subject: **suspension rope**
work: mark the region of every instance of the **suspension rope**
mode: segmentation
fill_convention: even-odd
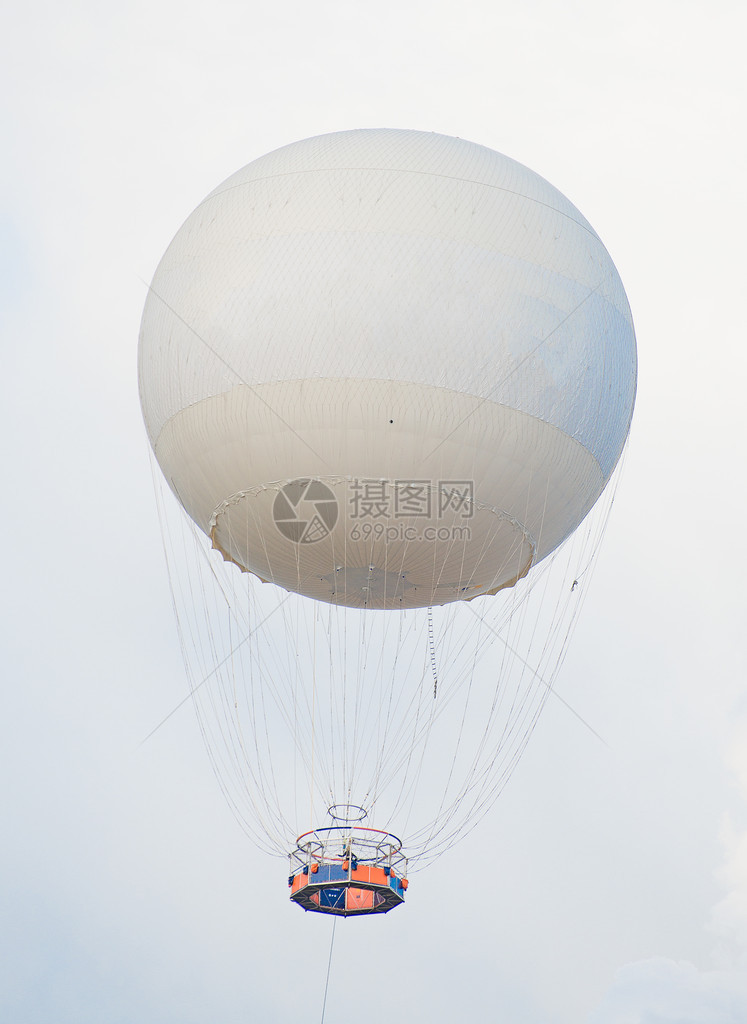
[[[428,615],[428,636],[430,660],[434,686],[433,689],[433,698],[436,699],[437,695],[438,681],[437,668],[435,654],[435,647],[433,623],[433,611],[432,606],[429,606],[427,611]]]
[[[215,676],[222,667],[231,660],[238,649],[243,646],[258,629],[288,600],[291,594],[287,594],[280,601],[256,627],[235,644],[228,654],[211,669],[196,685],[192,686],[186,696],[141,740],[139,747],[145,743],[210,679]]]
[[[545,687],[546,691],[558,700],[568,710],[598,739],[606,746],[609,746],[604,739],[554,688],[553,683],[549,682],[527,661],[521,655],[517,650],[481,616],[477,610],[468,605],[468,609],[473,613],[486,628],[496,635],[508,651],[528,669],[536,680]]]
[[[538,564],[529,578],[491,598],[474,602],[454,601],[441,608],[404,608],[383,612],[372,606],[312,605],[296,594],[285,594],[278,604],[275,589],[215,558],[196,527],[175,519],[173,533],[164,523],[162,535],[190,691],[178,707],[193,697],[211,764],[234,816],[257,846],[275,854],[285,853],[301,819],[318,814],[342,797],[362,805],[384,826],[395,825],[407,848],[411,871],[421,869],[471,832],[506,785],[548,699],[560,701],[594,736],[605,740],[553,689],[610,509],[597,512],[556,555]],[[387,549],[383,568],[385,584],[400,562]],[[292,745],[286,757],[274,740],[284,732]],[[347,550],[338,551],[334,566],[347,565]],[[255,523],[264,546],[266,525]],[[196,562],[200,573],[185,571]],[[173,709],[151,735],[177,711]]]

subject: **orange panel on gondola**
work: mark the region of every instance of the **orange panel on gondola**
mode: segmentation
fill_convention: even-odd
[[[352,873],[352,879],[361,882],[368,882],[380,885],[388,885],[388,880],[386,874],[383,868],[367,866],[357,868]]]
[[[356,910],[373,909],[374,905],[374,891],[365,889],[353,888],[347,889],[346,910]]]

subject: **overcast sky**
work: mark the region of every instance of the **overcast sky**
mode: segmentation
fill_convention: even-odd
[[[74,1],[13,6],[1,38],[2,108],[0,283],[4,557],[2,603],[0,1017],[14,1024],[217,1024],[316,1021],[321,1014],[332,924],[288,903],[284,865],[255,851],[220,798],[189,704],[142,746],[141,741],[186,693],[162,555],[136,380],[137,333],[148,280],[174,232],[206,193],[240,166],[280,145],[323,132],[354,127],[407,127],[459,135],[510,155],[549,179],[588,217],[614,258],[631,302],[639,342],[639,395],[624,475],[592,589],[557,689],[605,740],[600,742],[558,701],[549,703],[518,770],[489,818],[468,840],[417,877],[405,907],[381,918],[337,923],[326,1022],[488,1019],[513,1024],[742,1024],[747,1018],[747,701],[744,519],[745,257],[745,7],[737,2],[439,2],[285,4],[126,2],[116,6]]]

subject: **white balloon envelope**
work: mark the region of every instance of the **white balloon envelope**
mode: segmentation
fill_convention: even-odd
[[[618,274],[598,236],[574,206],[540,176],[502,155],[463,140],[414,131],[358,130],[307,139],[255,160],[212,192],[179,230],[156,271],[143,316],[140,349],[141,398],[148,431],[160,467],[185,509],[223,555],[259,577],[315,599],[358,607],[426,607],[493,592],[515,583],[574,530],[600,495],[623,449],[634,404],[637,358],[630,310]]]

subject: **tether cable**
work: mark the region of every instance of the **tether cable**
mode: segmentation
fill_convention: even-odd
[[[337,917],[334,917],[333,924],[328,965],[324,994],[321,1018],[320,1024],[324,1024],[327,998],[331,968],[332,956]]]

